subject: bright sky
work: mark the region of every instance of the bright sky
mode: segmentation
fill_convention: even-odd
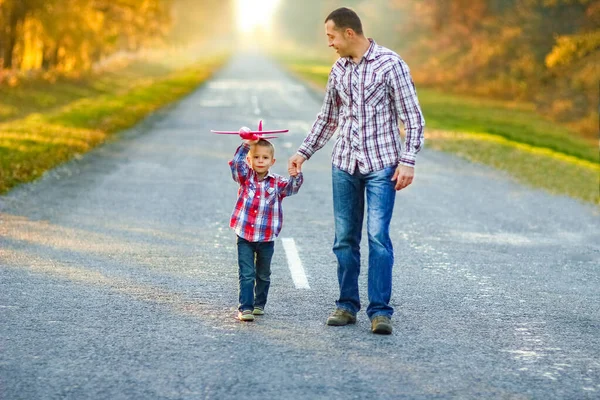
[[[263,32],[270,33],[274,15],[277,6],[280,0],[237,0],[237,6],[236,10],[237,16],[237,28],[241,33],[246,34],[262,30]]]

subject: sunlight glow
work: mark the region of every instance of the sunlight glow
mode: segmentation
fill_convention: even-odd
[[[237,28],[240,33],[245,34],[255,33],[266,34],[270,34],[272,28],[274,15],[280,0],[237,0],[237,6],[236,10],[237,18]]]

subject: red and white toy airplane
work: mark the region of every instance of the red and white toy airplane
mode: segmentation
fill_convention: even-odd
[[[258,126],[258,131],[253,131],[246,127],[242,127],[239,131],[223,131],[211,130],[211,132],[218,134],[237,134],[243,139],[247,140],[270,139],[276,138],[279,136],[263,136],[266,134],[273,134],[284,133],[289,131],[288,129],[282,130],[268,130],[264,131],[262,128],[262,120],[260,120]]]

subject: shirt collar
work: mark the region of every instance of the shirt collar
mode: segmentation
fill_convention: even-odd
[[[375,60],[377,53],[377,45],[373,38],[368,38],[370,45],[369,47],[363,56],[366,60],[370,61]],[[352,57],[349,56],[344,58],[345,60],[345,65],[347,65],[352,62]]]
[[[267,173],[263,179],[263,181],[267,179],[268,178],[270,178],[274,179],[275,177],[275,175],[271,172],[270,168]],[[256,181],[257,182],[262,182],[258,180],[258,176],[254,170],[254,178]]]

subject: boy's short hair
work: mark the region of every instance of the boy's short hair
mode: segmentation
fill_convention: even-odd
[[[255,146],[258,146],[265,147],[269,148],[271,153],[272,157],[274,157],[274,153],[275,151],[274,147],[272,143],[265,139],[259,139],[258,142],[252,145],[250,151],[251,153]]]
[[[345,7],[341,7],[333,11],[326,17],[325,22],[326,24],[330,19],[334,22],[336,29],[342,31],[348,28],[354,30],[358,35],[362,35],[363,31],[362,24],[360,19],[356,12],[351,9]]]

